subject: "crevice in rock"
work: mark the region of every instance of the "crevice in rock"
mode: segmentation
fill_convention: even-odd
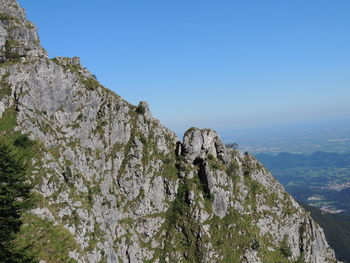
[[[72,184],[73,175],[71,171],[70,167],[66,166],[65,169],[65,170],[62,174],[63,177],[65,182],[70,185]]]
[[[131,259],[128,249],[129,251],[129,247],[126,251],[126,255],[128,259],[128,263],[131,263]]]
[[[303,254],[304,252],[304,234],[306,230],[306,222],[302,222],[299,227],[299,248],[300,254]]]
[[[199,170],[198,172],[198,176],[200,180],[202,189],[204,194],[204,197],[208,199],[211,199],[211,193],[208,180],[208,176],[205,169],[206,163],[206,161],[200,158],[196,158],[194,162],[194,165],[198,166]]]
[[[312,238],[314,238],[314,234],[313,227],[312,219],[311,218],[307,219],[309,220],[309,224],[311,232],[312,233],[310,233]]]
[[[15,111],[18,112],[19,112],[19,96],[18,96],[16,91],[14,91],[14,103]]]

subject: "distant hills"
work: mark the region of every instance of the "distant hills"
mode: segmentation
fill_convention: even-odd
[[[302,124],[298,124],[260,128],[254,128],[230,130],[219,131],[225,143],[237,142],[240,146],[240,150],[248,151],[256,154],[261,153],[266,153],[277,154],[283,152],[310,154],[320,151],[325,152],[350,153],[350,119],[326,121],[321,121],[317,123],[313,122],[309,122]]]
[[[333,167],[338,168],[346,168],[350,167],[350,154],[346,154],[332,153],[319,151],[309,155],[303,154],[295,154],[284,152],[277,154],[279,155],[263,154],[265,153],[257,154],[256,156],[267,168],[272,169],[283,169],[299,167],[314,167],[329,168]]]
[[[256,158],[263,163],[282,184],[286,187],[287,191],[300,201],[319,208],[324,211],[337,213],[339,212],[346,213],[350,213],[350,154],[345,154],[322,152],[316,152],[311,155],[286,153],[284,152],[276,155],[264,154],[257,154]]]

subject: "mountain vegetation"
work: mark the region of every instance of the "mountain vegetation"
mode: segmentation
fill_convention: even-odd
[[[225,146],[216,132],[210,129],[191,128],[185,132],[182,140],[153,117],[146,101],[134,106],[101,85],[89,71],[80,64],[79,58],[56,57],[50,60],[41,46],[34,26],[26,20],[24,12],[15,0],[1,0],[0,5],[0,95],[0,134],[27,157],[24,163],[29,167],[27,180],[20,177],[25,174],[20,163],[10,165],[17,169],[4,174],[5,178],[16,178],[18,190],[24,197],[15,200],[9,211],[14,209],[15,224],[3,229],[14,234],[10,241],[19,249],[30,248],[40,261],[48,263],[65,262],[93,263],[97,262],[118,263],[184,262],[277,263],[337,263],[334,252],[327,242],[322,230],[302,207],[287,193],[279,182],[250,154]],[[31,207],[30,188],[33,184],[35,208],[27,211]],[[11,195],[16,192],[6,192],[4,198]],[[4,149],[4,161],[9,152]]]
[[[20,247],[16,242],[16,235],[19,231],[23,223],[22,215],[34,207],[34,199],[31,192],[33,185],[29,180],[28,171],[28,156],[30,156],[30,147],[32,143],[25,135],[20,135],[10,144],[4,135],[0,137],[0,254],[1,262],[8,263],[33,263],[38,262],[30,250],[30,246]]]

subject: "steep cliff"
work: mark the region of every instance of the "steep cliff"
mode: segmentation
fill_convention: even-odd
[[[0,134],[9,141],[14,140],[20,134],[26,134],[34,143],[31,147],[33,156],[31,174],[36,186],[37,208],[24,216],[25,223],[17,240],[20,245],[31,244],[43,262],[276,262],[336,262],[333,251],[327,244],[322,230],[311,218],[285,191],[266,169],[250,155],[225,147],[216,133],[211,130],[188,129],[181,143],[174,133],[163,126],[152,116],[146,103],[142,102],[137,106],[132,105],[99,84],[90,72],[81,66],[78,58],[60,58],[48,59],[40,45],[34,26],[25,20],[24,13],[15,0],[0,0],[0,31]]]

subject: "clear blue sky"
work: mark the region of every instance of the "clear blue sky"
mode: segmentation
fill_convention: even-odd
[[[281,124],[295,122],[328,119],[350,116],[350,1],[346,0],[217,0],[179,0],[173,1],[155,0],[131,1],[109,0],[61,0],[57,1],[39,0],[20,0],[21,5],[26,9],[28,18],[37,25],[43,46],[47,49],[49,56],[80,56],[83,64],[98,77],[101,83],[134,104],[141,100],[149,102],[154,116],[176,131],[182,131],[191,126],[208,127],[220,130]]]

